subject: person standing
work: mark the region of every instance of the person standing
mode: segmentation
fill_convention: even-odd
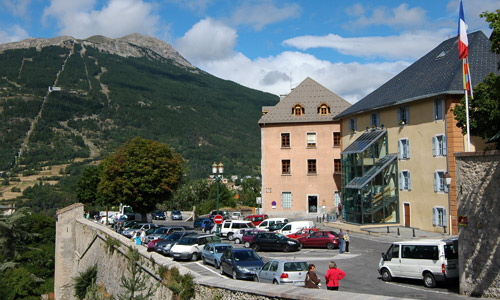
[[[342,229],[340,229],[339,232],[339,239],[340,243],[339,248],[339,253],[341,254],[343,253],[344,243],[344,234]]]
[[[321,285],[320,280],[317,276],[315,272],[315,265],[313,264],[309,264],[308,268],[308,272],[306,273],[305,286],[307,288],[314,288],[319,289]]]
[[[144,245],[145,241],[146,233],[144,230],[145,229],[141,229],[140,237],[141,245]]]
[[[329,290],[339,290],[339,281],[343,279],[345,276],[345,272],[344,272],[340,269],[338,269],[336,263],[332,260],[329,264],[329,269],[326,274],[325,276],[327,288]]]
[[[349,235],[349,231],[348,229],[344,235],[345,247],[345,253],[350,253],[349,250],[350,239]]]

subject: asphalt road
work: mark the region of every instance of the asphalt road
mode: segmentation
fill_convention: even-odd
[[[463,299],[467,297],[459,295],[458,281],[449,283],[438,283],[438,287],[431,289],[425,288],[421,280],[396,279],[391,282],[384,282],[378,273],[377,268],[382,252],[386,252],[391,242],[389,238],[372,236],[363,234],[351,233],[350,253],[340,254],[338,250],[316,249],[305,248],[297,252],[286,253],[278,252],[257,252],[266,261],[273,258],[301,260],[316,264],[316,273],[322,281],[322,289],[326,289],[324,277],[327,271],[329,261],[333,260],[346,273],[346,277],[340,282],[340,289],[343,291],[387,296],[399,298],[428,299]],[[203,265],[202,260],[195,262],[180,262],[185,266],[204,276],[222,277],[228,280],[233,280],[228,277],[220,275],[215,267]],[[192,226],[192,222],[176,221],[154,221],[163,225]],[[234,244],[224,239],[223,242]],[[244,247],[240,244],[234,247]]]

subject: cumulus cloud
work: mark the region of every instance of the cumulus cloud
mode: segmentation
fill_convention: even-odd
[[[281,7],[277,7],[273,2],[263,2],[255,4],[246,2],[241,6],[235,10],[231,18],[232,25],[245,25],[253,27],[255,30],[259,31],[263,29],[266,25],[276,23],[291,18],[295,18],[300,15],[301,9],[299,5],[295,4],[285,4]]]
[[[27,11],[28,6],[29,6],[32,1],[33,0],[4,0],[2,1],[1,1],[6,8],[11,13],[15,16],[25,16]]]
[[[5,28],[5,30],[0,30],[0,44],[5,43],[19,41],[28,38],[29,36],[26,30],[21,27],[22,26],[16,25],[14,25],[9,27]]]
[[[350,23],[349,26],[355,25],[363,27],[375,25],[384,25],[397,28],[404,27],[412,28],[415,27],[419,28],[426,23],[426,11],[419,7],[409,8],[409,4],[403,3],[397,7],[390,9],[386,7],[378,7],[373,10],[371,16],[364,16],[365,9],[359,4],[356,5],[347,9],[346,12],[351,15],[358,16],[358,19]]]
[[[140,0],[110,0],[99,10],[95,9],[96,0],[74,0],[70,1],[62,0],[52,0],[51,5],[44,10],[43,18],[46,22],[50,17],[55,18],[59,27],[61,28],[60,33],[78,38],[85,38],[97,34],[106,36],[112,38],[120,37],[135,32],[150,35],[154,35],[158,29],[159,17],[154,11],[153,5]]]
[[[177,40],[176,47],[179,52],[190,61],[194,63],[224,59],[234,55],[233,49],[236,44],[237,34],[234,29],[210,18],[207,18],[200,21],[196,24],[181,38]]]
[[[296,47],[298,49],[305,50],[313,48],[331,48],[343,54],[348,55],[362,57],[379,57],[393,60],[402,59],[415,59],[420,57],[432,49],[442,41],[447,38],[446,33],[449,31],[437,32],[431,32],[421,31],[419,32],[405,33],[395,36],[387,36],[383,37],[379,36],[354,38],[345,38],[335,34],[329,34],[325,36],[311,36],[313,35],[295,37],[284,41],[283,44],[286,46]]]

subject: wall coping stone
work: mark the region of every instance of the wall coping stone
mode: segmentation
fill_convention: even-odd
[[[468,152],[457,152],[454,154],[456,158],[457,157],[463,157],[482,156],[500,156],[500,150],[490,150],[486,151]]]

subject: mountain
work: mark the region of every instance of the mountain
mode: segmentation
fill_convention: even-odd
[[[211,163],[221,161],[225,164],[226,174],[255,175],[260,174],[260,134],[257,123],[261,113],[261,107],[276,104],[279,100],[277,96],[244,87],[236,83],[215,77],[193,66],[170,45],[155,38],[138,34],[132,34],[115,40],[102,36],[95,36],[82,40],[66,36],[49,39],[30,38],[19,42],[0,45],[0,171],[8,169],[15,165],[26,165],[30,167],[63,163],[82,158],[98,159],[110,154],[119,146],[134,136],[140,136],[166,143],[183,155],[187,162],[189,175],[196,178],[205,177],[211,173]]]

